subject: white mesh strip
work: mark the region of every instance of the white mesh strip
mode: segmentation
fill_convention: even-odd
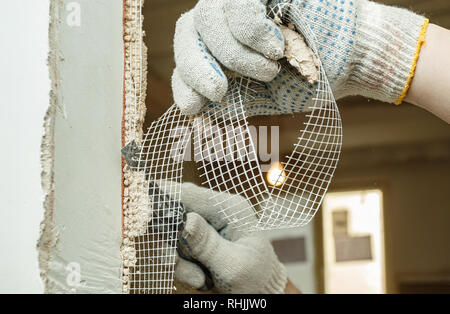
[[[317,211],[327,190],[338,162],[342,143],[342,127],[339,112],[322,65],[319,60],[319,78],[312,105],[306,114],[307,119],[290,156],[282,166],[287,178],[280,186],[268,187],[262,173],[246,117],[246,105],[257,100],[253,96],[262,83],[243,77],[231,77],[228,92],[222,105],[190,119],[182,115],[174,104],[161,118],[152,123],[143,140],[138,143],[141,147],[137,159],[138,165],[134,171],[141,174],[146,194],[145,201],[140,203],[148,215],[143,229],[135,237],[136,261],[130,276],[130,291],[137,293],[173,293],[174,268],[176,260],[176,247],[184,211],[180,201],[180,185],[182,178],[183,158],[192,135],[194,142],[194,158],[199,161],[199,169],[205,185],[209,188],[224,193],[219,197],[213,197],[210,202],[237,228],[248,230],[259,230],[302,226],[309,222]],[[297,8],[291,6],[287,17],[296,23],[297,29],[301,31],[314,53],[318,56],[314,41],[314,35],[300,19]],[[230,205],[234,193],[244,197],[248,202],[238,210]],[[291,72],[292,77],[298,81],[298,73]],[[142,71],[138,78],[142,80]]]
[[[182,183],[182,169],[184,152],[189,140],[189,119],[182,115],[174,104],[161,118],[151,124],[143,140],[138,159],[140,163],[134,170],[145,175],[145,185],[150,200],[148,204],[150,213],[149,222],[145,232],[136,239],[136,254],[137,260],[130,288],[133,293],[173,293],[174,268],[176,261],[176,252],[179,227],[183,220],[183,211],[180,202],[180,185],[167,183]]]
[[[252,142],[245,114],[245,103],[251,100],[249,85],[259,84],[248,79],[239,78],[232,81],[226,100],[227,104],[220,110],[211,111],[196,120],[194,128],[203,130],[195,133],[208,138],[209,134],[216,134],[215,142],[207,141],[203,143],[208,149],[199,152],[197,159],[202,160],[200,169],[203,173],[204,182],[209,188],[222,192],[241,195],[249,201],[248,206],[237,213],[234,208],[226,206],[228,200],[221,198],[220,202],[211,198],[211,202],[217,206],[235,227],[253,230],[259,230],[302,226],[308,223],[316,213],[332,178],[339,159],[342,142],[342,128],[340,115],[323,67],[319,59],[319,78],[313,103],[307,114],[307,120],[291,154],[283,165],[287,177],[281,186],[273,186],[268,189],[259,166],[255,146]],[[286,4],[282,6],[286,19],[295,22],[297,29],[303,34],[314,53],[318,56],[314,35],[307,24],[302,22],[296,7]],[[244,161],[222,153],[222,144],[219,139],[222,134],[238,146],[245,156]],[[255,226],[247,218],[252,215],[258,216],[258,222]],[[240,132],[232,134],[228,131],[230,126],[234,131],[241,130]],[[289,195],[296,198],[296,203],[291,202]],[[291,72],[292,78],[297,78],[297,73]],[[202,142],[203,138],[197,137],[196,141]]]

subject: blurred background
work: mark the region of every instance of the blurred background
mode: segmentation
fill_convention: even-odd
[[[448,199],[450,176],[450,126],[424,110],[405,103],[397,106],[357,97],[350,97],[338,101],[343,121],[344,138],[342,155],[334,180],[319,212],[311,223],[304,228],[269,233],[277,253],[288,269],[291,280],[305,293],[422,293],[433,292],[450,293],[450,203]],[[180,14],[195,6],[196,0],[147,0],[144,8],[146,43],[149,48],[148,89],[147,105],[148,111],[147,124],[160,115],[173,103],[170,86],[170,78],[174,67],[172,42],[175,24]],[[450,0],[390,0],[378,2],[409,8],[430,18],[431,22],[450,29]],[[299,116],[290,115],[273,118],[259,117],[248,122],[254,125],[280,126],[280,156],[290,154],[300,128]],[[185,172],[187,180],[200,183],[193,170],[195,166],[187,164]]]
[[[43,285],[39,276],[38,257],[36,242],[40,233],[40,226],[43,216],[42,202],[43,196],[41,185],[41,166],[40,162],[43,119],[48,108],[50,86],[49,73],[47,64],[48,50],[49,0],[24,0],[20,1],[3,1],[0,15],[2,46],[14,47],[10,49],[3,49],[0,55],[0,88],[2,96],[0,103],[0,140],[3,148],[0,157],[0,164],[6,165],[1,172],[0,195],[2,202],[0,209],[0,249],[1,253],[0,272],[0,293],[42,293]],[[10,14],[13,12],[22,12],[19,14]]]

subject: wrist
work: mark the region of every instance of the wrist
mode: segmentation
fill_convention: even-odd
[[[359,0],[358,5],[355,32],[355,42],[350,64],[349,76],[343,89],[344,95],[357,94],[386,102],[398,104],[402,102],[408,90],[411,79],[414,74],[415,66],[420,49],[422,45],[428,23],[427,19],[408,10],[384,5],[365,0]]]
[[[301,292],[288,278],[285,290],[285,294],[301,294]]]

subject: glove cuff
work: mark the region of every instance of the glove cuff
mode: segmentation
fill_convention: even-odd
[[[383,5],[364,0],[359,0],[356,20],[354,49],[352,59],[349,65],[350,69],[348,79],[343,90],[345,95],[357,94],[376,99],[386,102],[400,104],[408,91],[415,69],[421,46],[424,42],[428,19],[407,10]]]
[[[272,276],[267,284],[262,291],[262,293],[269,294],[284,294],[288,279],[287,275],[287,271],[284,265],[277,260],[274,264],[273,267]]]

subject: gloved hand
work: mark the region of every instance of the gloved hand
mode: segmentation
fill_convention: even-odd
[[[299,8],[299,19],[308,23],[316,38],[320,57],[336,99],[349,95],[361,95],[387,102],[400,103],[406,94],[413,75],[420,47],[423,42],[428,20],[407,10],[383,5],[364,0],[284,0],[280,1],[254,0],[200,0],[194,9],[181,16],[177,23],[174,41],[176,67],[172,79],[173,96],[176,103],[185,114],[194,114],[205,108],[221,107],[219,103],[228,89],[228,81],[224,69],[264,82],[253,90],[255,99],[246,109],[248,115],[269,115],[303,111],[311,105],[316,88],[303,78],[286,62],[282,60],[279,74],[276,61],[283,57],[284,43],[280,30],[266,15],[266,5],[272,7],[278,3],[291,3]]]
[[[183,183],[182,188],[182,201],[188,211],[186,224],[179,242],[179,249],[185,257],[197,261],[206,267],[211,275],[215,291],[221,293],[284,293],[287,282],[287,275],[285,267],[280,263],[269,241],[259,233],[246,234],[231,228],[227,223],[226,217],[220,212],[220,208],[212,208],[210,200],[214,193],[215,200],[220,200],[218,193],[195,185],[191,183]],[[175,275],[178,280],[195,288],[200,288],[205,285],[205,275],[199,266],[179,256],[176,267]],[[227,195],[227,206],[236,206],[236,213],[245,200],[238,195],[230,200]],[[175,189],[165,189],[169,191]]]

